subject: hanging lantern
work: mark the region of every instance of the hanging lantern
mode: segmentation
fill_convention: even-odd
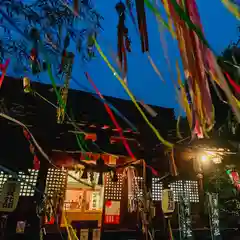
[[[29,93],[31,89],[30,84],[30,79],[28,77],[24,77],[23,80],[23,85],[24,91],[25,93]]]
[[[164,189],[162,193],[162,210],[165,216],[166,217],[170,216],[174,211],[175,209],[175,205],[173,191],[170,189]]]
[[[4,182],[3,188],[0,199],[0,212],[13,212],[16,208],[18,203],[20,192],[20,182],[12,180],[11,180]]]

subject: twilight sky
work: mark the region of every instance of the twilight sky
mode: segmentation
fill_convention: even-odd
[[[129,61],[129,66],[128,79],[129,87],[135,95],[137,99],[145,101],[147,103],[161,106],[174,107],[178,113],[179,108],[176,99],[173,87],[161,46],[158,28],[155,18],[151,12],[147,11],[148,28],[150,48],[150,54],[164,77],[166,83],[161,82],[148,61],[146,56],[141,53],[139,39],[130,21],[127,22],[130,32],[130,36],[133,42],[133,52],[128,55]],[[229,44],[231,40],[236,40],[238,36],[237,27],[237,21],[233,15],[224,7],[220,0],[197,0],[199,10],[204,30],[206,37],[217,53],[219,53]],[[98,58],[88,66],[89,72],[97,85],[103,94],[125,98],[127,97],[121,86],[101,58]],[[109,4],[99,4],[103,1],[96,1],[96,8],[102,13],[105,18],[103,25],[105,31],[101,34],[100,43],[107,56],[114,62],[114,60],[111,54],[111,49],[116,50],[116,35],[117,15],[114,9],[117,0],[106,1]],[[168,33],[166,36],[168,42],[169,56],[171,62],[174,75],[176,76],[175,67],[176,58],[179,58],[179,52],[177,47],[177,43],[172,40]],[[90,87],[86,79],[78,79],[85,85]]]
[[[166,62],[163,55],[158,28],[155,17],[151,12],[147,11],[147,23],[149,36],[150,54],[166,81],[164,84],[155,73],[146,56],[141,53],[140,45],[140,41],[131,21],[128,18],[126,24],[129,29],[130,37],[132,41],[132,53],[128,54],[128,64],[129,68],[128,75],[128,86],[138,100],[142,100],[146,103],[156,105],[167,107],[174,107],[177,112],[179,112],[179,107],[177,103],[173,87],[167,67]],[[216,52],[220,53],[232,40],[236,40],[238,36],[237,27],[237,21],[233,15],[223,6],[220,0],[197,0],[197,2],[204,30],[206,37]],[[73,72],[73,76],[79,84],[72,81],[71,87],[77,89],[88,89],[94,92],[91,86],[82,73],[87,70],[97,86],[104,95],[108,95],[116,97],[128,99],[128,97],[119,83],[102,59],[99,55],[97,58],[87,65],[84,66],[75,61]],[[105,17],[102,23],[104,29],[99,38],[99,43],[104,52],[112,63],[116,66],[116,62],[114,58],[117,46],[117,24],[118,18],[115,9],[115,5],[119,0],[94,0],[96,9]],[[176,78],[175,64],[177,58],[179,60],[179,53],[176,40],[175,42],[171,37],[165,30],[165,35],[168,45],[169,56],[172,66],[172,72]],[[40,81],[48,83],[50,82],[49,78],[45,75],[40,77]]]

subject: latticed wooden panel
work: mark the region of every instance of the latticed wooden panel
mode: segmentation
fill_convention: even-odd
[[[57,195],[63,197],[65,192],[66,186],[67,171],[66,170],[51,168],[49,168],[48,171],[47,175],[45,192],[47,195],[51,197]]]
[[[35,189],[37,182],[39,170],[29,169],[29,175],[24,174],[23,172],[19,172],[19,177],[20,177],[19,181],[21,182],[20,189],[20,196],[34,196],[35,192]],[[22,181],[23,180],[25,181]]]
[[[162,197],[162,194],[163,186],[162,182],[157,181],[160,179],[158,178],[152,178],[152,197],[153,201],[161,201]]]
[[[35,192],[35,188],[37,183],[38,175],[39,170],[30,169],[28,170],[29,174],[24,174],[26,173],[20,172],[18,173],[19,179],[17,180],[21,182],[20,189],[20,196],[26,196],[26,197],[30,196],[34,196]],[[0,192],[2,191],[3,185],[7,180],[7,179],[13,177],[1,171],[0,172]]]
[[[132,180],[132,191],[128,190],[128,198],[131,199],[136,199],[143,196],[143,178],[138,176],[139,177],[134,177]]]
[[[110,174],[106,174],[105,177],[105,182],[104,195],[105,199],[110,200],[120,200],[122,199],[123,187],[123,175],[119,173],[116,175],[118,176],[118,180],[117,182],[113,182],[111,179]]]
[[[170,187],[173,191],[174,195],[174,199],[177,203],[179,200],[181,195],[182,196],[186,196],[186,194],[188,195],[190,202],[195,203],[199,202],[199,198],[198,185],[197,181],[184,180],[180,180],[170,184]],[[162,197],[163,184],[160,182],[158,182],[158,178],[153,178],[152,181],[152,196],[154,201],[161,201]]]
[[[185,181],[181,180],[170,184],[170,188],[173,190],[174,194],[174,199],[177,203],[179,201],[181,196],[186,196],[186,193],[189,198],[190,202],[199,202],[198,184],[197,181]]]
[[[6,181],[7,181],[8,177],[11,177],[9,175],[1,171],[0,172],[0,191],[2,191],[3,186]]]

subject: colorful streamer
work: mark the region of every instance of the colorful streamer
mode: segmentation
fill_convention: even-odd
[[[29,147],[31,154],[32,152],[33,158],[33,165],[35,170],[40,170],[40,162],[36,154],[35,148],[31,141],[31,137],[29,133],[23,128],[23,134],[26,139],[29,143]]]
[[[237,93],[240,93],[240,85],[239,85],[236,83],[235,82],[230,76],[227,72],[224,72],[224,73],[226,76],[229,82]]]
[[[121,84],[125,90],[136,107],[139,112],[142,116],[145,121],[148,125],[153,131],[158,139],[166,146],[172,148],[173,146],[173,144],[167,141],[162,137],[158,131],[151,123],[141,108],[138,104],[135,98],[127,86],[124,81],[119,75],[110,63],[107,58],[102,51],[95,38],[95,45],[100,55],[108,66],[111,71],[112,71],[114,75]]]
[[[109,115],[115,126],[118,130],[119,134],[122,139],[123,144],[125,147],[130,157],[134,160],[136,159],[131,150],[123,134],[123,132],[120,126],[117,121],[108,105],[105,103],[104,102],[104,106]],[[90,77],[90,76],[86,71],[85,75],[88,80],[91,84],[101,99],[105,99],[104,98],[93,81]]]
[[[1,77],[0,78],[0,90],[5,76],[6,74],[7,69],[10,62],[10,61],[8,58],[5,63],[6,64],[0,64],[0,70],[2,73]]]
[[[52,84],[54,90],[56,94],[58,100],[61,106],[65,109],[66,107],[61,97],[60,93],[57,88],[56,83],[53,76],[51,66],[51,64],[47,64],[48,68],[48,74]],[[108,104],[116,114],[120,116],[133,130],[133,131],[137,131],[137,128],[124,116],[112,105],[108,103]],[[0,12],[6,19],[17,31],[18,32],[27,40],[29,40],[29,39],[14,23],[0,8]],[[48,63],[47,55],[44,50],[44,48],[42,44],[40,44],[40,47],[43,51]],[[106,102],[105,98],[104,101]],[[99,98],[100,100],[102,99],[100,98]],[[73,11],[72,8],[71,10]]]
[[[185,89],[181,79],[181,76],[179,67],[178,62],[176,62],[176,66],[178,79],[178,83],[180,88],[180,99],[179,99],[183,109],[184,109],[185,112],[187,116],[188,122],[191,129],[192,127],[193,121],[192,116],[191,109],[189,105]]]
[[[225,7],[239,20],[240,20],[240,14],[239,7],[231,1],[229,0],[221,0]]]
[[[174,39],[176,38],[176,36],[173,30],[171,24],[170,26],[167,22],[166,23],[163,19],[160,13],[153,5],[149,0],[144,0],[144,1],[146,5],[149,9],[150,10],[155,14],[158,19],[166,29],[168,29]]]
[[[201,29],[193,23],[190,17],[180,6],[177,2],[176,0],[167,0],[170,1],[174,9],[180,18],[181,19],[187,24],[190,29],[196,33],[199,38],[204,44],[205,45],[210,49],[211,49],[209,44],[203,34]]]

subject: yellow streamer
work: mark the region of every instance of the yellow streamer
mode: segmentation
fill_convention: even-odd
[[[176,34],[173,28],[173,22],[170,16],[171,16],[169,7],[168,0],[163,0],[163,5],[167,14],[169,29],[170,32],[174,39],[175,37],[176,39]]]
[[[177,120],[177,123],[176,128],[177,132],[176,133],[178,138],[182,139],[183,138],[180,131],[180,124],[181,116],[179,116]]]
[[[165,145],[168,147],[172,148],[173,146],[173,144],[167,141],[162,137],[158,131],[151,123],[141,108],[138,104],[135,98],[127,86],[124,81],[115,70],[108,60],[106,56],[104,54],[96,40],[97,39],[94,39],[95,43],[95,45],[100,55],[108,66],[111,71],[112,71],[114,75],[121,84],[125,90],[136,107],[139,112],[142,116],[145,121],[155,134],[158,139]]]
[[[155,72],[159,77],[161,81],[165,82],[165,81],[161,73],[157,67],[149,53],[150,52],[147,52],[147,56],[149,61]]]
[[[71,240],[79,240],[79,239],[76,234],[76,233],[72,227],[68,222],[66,216],[66,215],[63,211],[63,218],[64,224],[66,228],[68,235],[68,239]]]
[[[175,81],[174,80],[174,76],[172,70],[171,64],[168,54],[168,47],[165,37],[164,33],[164,29],[161,23],[160,23],[158,18],[156,16],[156,18],[158,25],[158,29],[160,37],[160,41],[162,46],[163,51],[165,60],[167,62],[169,74],[170,74],[170,78],[174,86],[176,91],[178,91],[176,87]],[[155,5],[158,6],[157,2],[157,0]],[[176,38],[176,33],[175,36]]]
[[[169,235],[170,239],[170,240],[174,240],[172,229],[170,221],[170,218],[168,221],[169,234],[170,236]]]
[[[232,3],[228,0],[221,0],[222,2],[229,11],[239,20],[240,20],[240,13],[238,7],[234,4]]]

